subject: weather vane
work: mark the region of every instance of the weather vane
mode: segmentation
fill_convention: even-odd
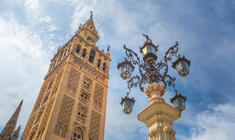
[[[90,11],[90,19],[94,18],[93,17],[93,13],[94,12]]]

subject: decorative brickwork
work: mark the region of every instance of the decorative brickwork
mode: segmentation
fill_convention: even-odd
[[[68,132],[67,133],[69,125],[72,112],[72,111],[74,104],[75,100],[70,97],[66,95],[64,95],[64,96],[60,110],[57,121],[54,131],[54,133],[60,136],[65,138],[66,137]]]
[[[89,133],[88,136],[89,140],[99,140],[99,136],[100,124],[101,115],[98,113],[94,111],[92,111],[90,123]]]
[[[97,84],[95,85],[94,96],[94,106],[96,110],[101,111],[102,107],[103,96],[104,92],[104,87],[100,86],[102,85]]]
[[[80,77],[80,71],[79,73],[76,69],[72,68],[71,69],[69,75],[69,79],[68,81],[67,88],[66,92],[73,96],[75,96],[77,89],[78,84]]]
[[[73,63],[79,68],[84,68],[86,71],[87,72],[93,75],[93,77],[94,75],[96,79],[102,81],[100,82],[104,82],[107,77],[108,79],[108,75],[102,73],[97,70],[98,68],[96,69],[93,67],[89,65],[80,58],[76,56],[73,56],[73,60],[72,64]]]
[[[84,124],[85,124],[87,116],[88,108],[89,107],[85,107],[87,106],[81,104],[80,102],[78,106],[77,117],[76,115],[77,120],[78,120]]]
[[[62,69],[57,75],[57,77],[56,82],[51,95],[51,99],[54,98],[55,95],[58,89],[61,82],[61,80],[63,73],[64,69]]]

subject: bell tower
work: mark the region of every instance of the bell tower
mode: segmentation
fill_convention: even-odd
[[[47,74],[44,79],[42,86],[24,131],[22,138],[22,140],[98,140],[104,140],[104,131],[106,110],[108,83],[109,75],[110,57],[109,48],[106,53],[95,44],[99,40],[99,36],[94,25],[93,17],[91,12],[91,17],[78,29],[73,37],[63,46],[56,53],[51,61],[50,67]]]

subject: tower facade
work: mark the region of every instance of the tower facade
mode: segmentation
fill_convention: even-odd
[[[104,132],[106,109],[106,105],[109,74],[110,56],[109,49],[106,53],[100,50],[96,43],[99,39],[99,36],[94,25],[92,15],[77,31],[75,35],[63,46],[56,53],[51,61],[50,67],[42,85],[41,89],[22,136],[22,140],[104,140]]]

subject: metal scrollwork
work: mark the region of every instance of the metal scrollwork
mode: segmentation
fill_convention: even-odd
[[[123,47],[125,50],[126,57],[124,58],[127,60],[132,64],[135,66],[137,66],[139,71],[140,75],[136,75],[131,77],[127,82],[129,91],[128,94],[129,95],[131,88],[139,86],[139,89],[140,87],[141,91],[144,91],[143,85],[148,84],[150,84],[154,82],[161,83],[165,86],[165,88],[172,86],[176,93],[177,91],[175,88],[175,82],[176,78],[169,75],[168,72],[168,62],[170,62],[175,58],[177,58],[178,48],[179,43],[177,41],[176,44],[167,50],[163,59],[159,61],[155,61],[154,63],[147,63],[140,60],[139,56],[135,52],[130,49],[125,46],[127,45],[123,45]],[[150,40],[148,36],[146,34],[145,37],[149,40]]]

